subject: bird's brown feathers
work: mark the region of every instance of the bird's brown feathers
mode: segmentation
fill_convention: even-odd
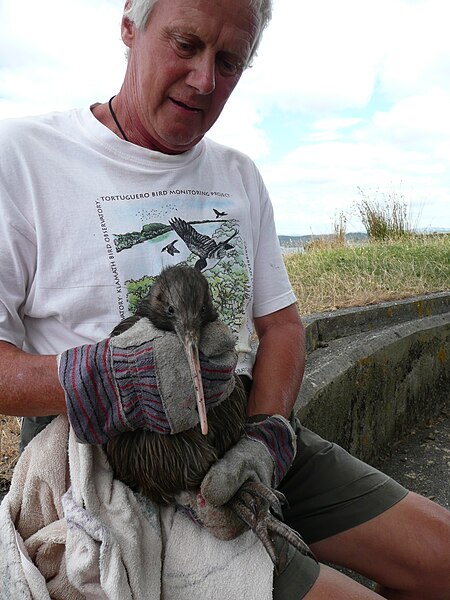
[[[205,436],[201,432],[199,426],[177,434],[163,435],[146,430],[138,430],[121,434],[110,441],[104,447],[109,461],[113,469],[115,477],[130,486],[133,490],[141,492],[158,504],[168,504],[173,502],[176,494],[184,490],[193,490],[197,489],[211,465],[224,455],[227,450],[236,443],[243,433],[243,428],[246,418],[246,394],[238,377],[234,390],[230,396],[219,405],[208,412],[209,433]]]

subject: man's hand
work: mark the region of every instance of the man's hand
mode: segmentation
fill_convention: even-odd
[[[288,470],[295,456],[296,450],[296,435],[288,421],[280,415],[267,416],[261,420],[255,417],[245,425],[245,433],[239,441],[216,463],[210,468],[201,485],[201,493],[208,502],[215,506],[221,506],[230,500],[247,480],[257,481],[275,489]]]
[[[142,318],[120,335],[107,338],[97,343],[74,348],[63,352],[59,358],[59,378],[66,395],[67,410],[70,422],[79,441],[91,444],[103,444],[121,433],[141,428],[164,434],[171,434],[191,428],[198,424],[198,415],[191,372],[181,341],[176,333],[157,330],[147,318]],[[215,405],[230,394],[234,386],[234,370],[237,356],[234,350],[234,340],[230,332],[226,337],[223,324],[217,320],[206,327],[200,342],[200,364],[210,375],[203,383],[206,405]],[[220,372],[220,381],[210,374]]]

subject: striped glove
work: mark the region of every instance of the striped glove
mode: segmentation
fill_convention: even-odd
[[[58,356],[58,370],[60,383],[64,389],[69,420],[79,442],[91,444],[103,444],[121,433],[141,428],[164,434],[172,434],[194,427],[199,422],[193,382],[189,366],[181,341],[175,333],[162,331],[154,327],[148,319],[142,318],[122,334],[95,343],[70,349]],[[219,320],[205,325],[199,347],[199,353],[206,407],[211,409],[228,397],[234,386],[234,372],[237,356],[234,350],[235,340],[231,333]]]
[[[206,500],[214,506],[221,506],[229,501],[243,484],[248,480],[258,481],[270,487],[276,488],[288,470],[291,465],[296,453],[296,435],[289,422],[280,415],[273,415],[256,422],[248,422],[245,426],[245,433],[241,438],[224,456],[212,466],[204,478],[201,487],[201,493]]]

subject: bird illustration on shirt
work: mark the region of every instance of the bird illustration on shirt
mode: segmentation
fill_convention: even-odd
[[[161,252],[165,252],[165,251],[172,256],[173,256],[177,253],[180,253],[180,249],[179,251],[175,246],[176,242],[178,242],[178,240],[176,239],[167,245],[163,248],[162,248]]]
[[[211,259],[216,261],[221,259],[225,256],[227,251],[235,247],[229,243],[237,234],[237,230],[229,237],[225,241],[217,242],[212,238],[204,234],[199,233],[194,227],[181,218],[175,217],[169,221],[169,224],[184,242],[190,251],[194,254],[199,257],[194,266],[196,269],[201,271],[205,269]]]

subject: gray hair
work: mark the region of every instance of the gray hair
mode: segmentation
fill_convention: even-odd
[[[124,16],[128,18],[139,30],[143,31],[146,27],[153,8],[158,0],[129,0],[129,6],[124,11]],[[263,32],[269,23],[272,16],[272,0],[247,0],[251,8],[256,8],[259,13],[260,21],[258,33],[247,64],[250,64],[256,52],[262,37]]]

